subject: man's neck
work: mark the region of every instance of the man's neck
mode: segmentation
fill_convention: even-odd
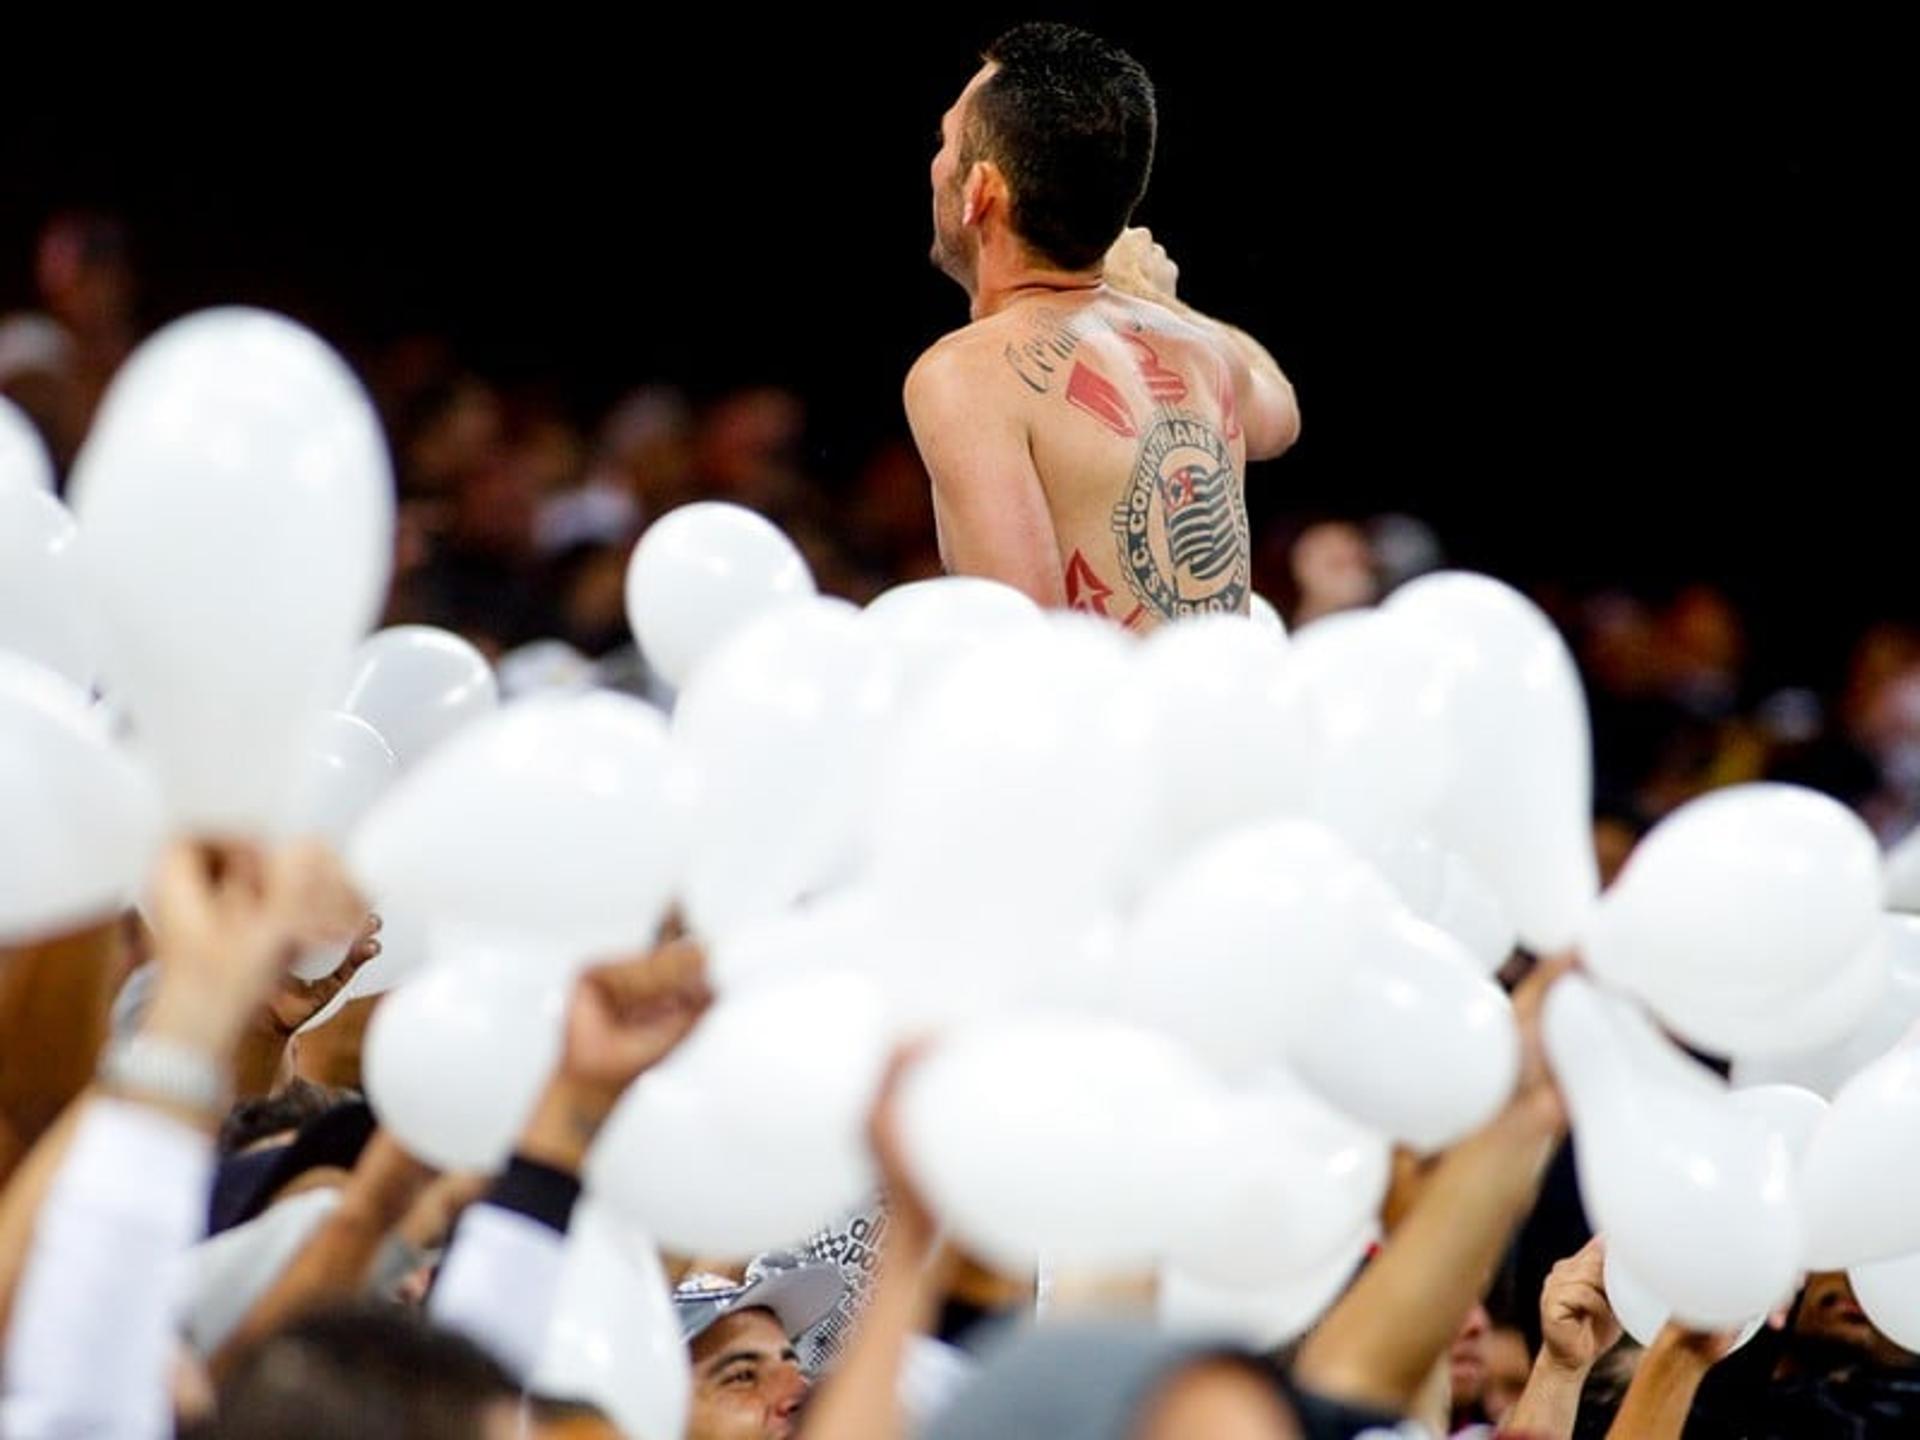
[[[971,316],[977,322],[1025,300],[1052,297],[1080,298],[1090,296],[1104,289],[1103,262],[1083,270],[1069,271],[1026,264],[1002,268],[984,266],[972,297]]]

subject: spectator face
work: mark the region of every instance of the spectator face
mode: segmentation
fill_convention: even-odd
[[[1296,622],[1301,623],[1328,614],[1371,605],[1380,598],[1374,560],[1365,535],[1355,525],[1331,522],[1312,526],[1302,533],[1294,545],[1291,558],[1294,581],[1300,598]]]
[[[1862,1352],[1880,1364],[1910,1364],[1912,1357],[1891,1342],[1874,1327],[1858,1303],[1845,1272],[1826,1272],[1810,1276],[1794,1321],[1794,1334],[1798,1337],[1843,1345]]]
[[[800,1368],[793,1345],[771,1312],[757,1309],[739,1312],[719,1320],[695,1339],[692,1349],[694,1384],[687,1440],[787,1440],[795,1434],[799,1409],[809,1383]]]
[[[117,222],[85,216],[61,216],[50,222],[42,233],[36,257],[36,279],[47,309],[76,332],[90,336],[125,328],[131,324],[133,277],[125,255],[125,238]]]
[[[1517,1330],[1501,1327],[1489,1331],[1484,1347],[1486,1374],[1481,1404],[1489,1420],[1497,1424],[1503,1420],[1525,1388],[1531,1369],[1531,1358],[1524,1336]]]
[[[1487,1379],[1486,1339],[1491,1325],[1485,1307],[1476,1304],[1461,1326],[1449,1355],[1452,1406],[1458,1412],[1480,1403]]]

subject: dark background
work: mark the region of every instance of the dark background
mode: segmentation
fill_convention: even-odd
[[[1879,64],[1892,42],[1841,20],[1686,34],[1612,13],[1524,27],[1433,16],[1414,29],[1387,12],[1271,13],[1260,24],[1203,6],[1056,8],[1127,43],[1156,76],[1163,115],[1160,159],[1142,216],[1183,265],[1186,298],[1266,338],[1302,393],[1305,437],[1295,453],[1253,477],[1256,515],[1414,510],[1438,526],[1453,557],[1529,581],[1728,584],[1753,617],[1767,669],[1823,683],[1863,619],[1913,612],[1911,464],[1892,433],[1904,373],[1911,167]],[[585,419],[632,382],[657,378],[712,388],[758,378],[797,384],[813,404],[815,459],[825,473],[899,421],[898,384],[919,347],[965,318],[963,296],[927,266],[927,165],[938,116],[1012,12],[786,12],[777,18],[713,7],[700,14],[590,21],[469,14],[407,39],[376,29],[224,42],[237,59],[170,35],[150,54],[117,36],[125,76],[85,71],[10,102],[0,208],[0,312],[32,303],[32,236],[56,206],[104,206],[129,223],[149,323],[216,300],[265,303],[301,316],[355,355],[419,328],[450,335],[473,367],[507,382],[548,381]]]

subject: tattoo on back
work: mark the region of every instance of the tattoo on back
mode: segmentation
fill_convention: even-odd
[[[1202,613],[1243,613],[1250,587],[1250,546],[1241,475],[1229,447],[1241,434],[1230,371],[1220,363],[1213,392],[1218,418],[1196,413],[1187,378],[1164,362],[1140,325],[1108,328],[1124,345],[1155,409],[1142,418],[1119,386],[1078,354],[1084,324],[1104,324],[1094,316],[1039,312],[1024,338],[1007,344],[1002,355],[1019,379],[1036,395],[1055,393],[1119,437],[1138,441],[1134,467],[1112,518],[1121,574],[1137,602],[1122,621],[1130,626],[1148,614],[1167,619]],[[1121,619],[1107,604],[1112,592],[1077,550],[1067,573],[1071,608]]]
[[[1002,355],[1019,379],[1037,394],[1047,394],[1053,387],[1059,370],[1073,357],[1081,338],[1072,319],[1043,312],[1037,315],[1029,336],[1017,342],[1008,342]]]
[[[1068,605],[1071,610],[1117,620],[1126,628],[1132,629],[1146,612],[1144,606],[1136,604],[1125,616],[1117,614],[1107,605],[1114,592],[1097,574],[1082,552],[1076,548],[1069,561],[1065,576]]]
[[[1229,377],[1219,397],[1221,413],[1216,422],[1183,407],[1190,390],[1180,373],[1164,364],[1150,343],[1139,334],[1121,334],[1133,354],[1139,376],[1158,405],[1152,424],[1122,433],[1143,434],[1129,482],[1112,516],[1121,571],[1141,606],[1167,620],[1198,613],[1239,613],[1245,609],[1250,583],[1250,543],[1241,476],[1228,445],[1239,433]]]
[[[1212,425],[1195,418],[1163,413],[1144,435],[1127,488],[1112,516],[1123,576],[1141,603],[1164,619],[1207,613],[1239,613],[1247,603],[1250,570],[1248,528],[1240,479],[1226,445]]]
[[[1067,402],[1091,415],[1107,428],[1123,438],[1133,438],[1141,432],[1124,395],[1111,381],[1089,366],[1082,362],[1075,364],[1066,391]]]

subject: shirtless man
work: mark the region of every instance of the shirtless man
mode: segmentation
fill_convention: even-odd
[[[932,163],[934,263],[969,292],[972,323],[933,345],[914,366],[904,387],[908,418],[932,482],[942,556],[948,571],[1003,580],[1045,605],[1102,614],[1139,631],[1190,614],[1248,611],[1250,555],[1243,489],[1246,461],[1280,455],[1298,436],[1299,417],[1291,385],[1267,351],[1246,334],[1199,314],[1174,298],[1177,270],[1146,231],[1125,229],[1150,173],[1156,124],[1153,88],[1143,68],[1126,53],[1081,30],[1029,23],[1002,35],[941,123],[941,148]]]

